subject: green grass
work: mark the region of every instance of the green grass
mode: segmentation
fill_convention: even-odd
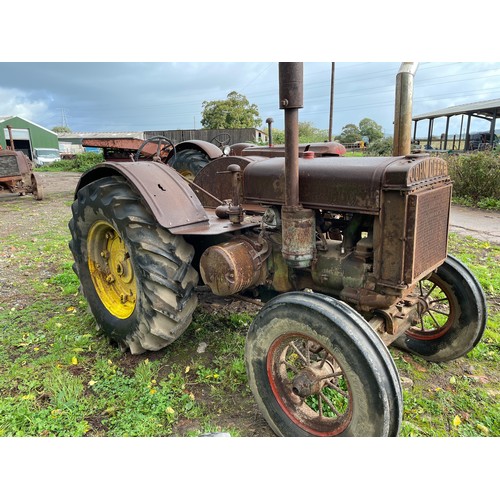
[[[33,221],[33,228],[29,235],[12,233],[0,239],[0,282],[2,297],[0,308],[0,436],[195,436],[210,432],[228,432],[233,436],[272,435],[259,413],[249,389],[244,360],[245,334],[252,320],[251,314],[199,308],[187,332],[163,351],[135,356],[122,352],[100,335],[82,297],[78,292],[78,281],[72,270],[72,258],[68,248],[69,233],[67,227],[69,207],[68,212],[44,225],[42,219],[37,220],[37,204],[17,212],[21,202],[10,203],[9,208]],[[401,436],[500,436],[499,380],[500,338],[500,248],[480,241],[451,234],[449,242],[450,252],[467,264],[480,281],[488,297],[489,315],[486,333],[481,343],[465,357],[449,363],[433,364],[414,356],[390,348],[401,376],[413,381],[404,391],[404,411]]]
[[[449,253],[460,259],[476,276],[487,296],[489,316],[485,333],[482,340],[475,349],[462,358],[448,363],[439,364],[429,363],[417,357],[403,354],[391,348],[400,374],[413,380],[413,386],[404,390],[404,412],[401,436],[500,436],[500,379],[498,371],[498,365],[500,361],[500,265],[500,247],[468,237],[461,237],[455,234],[450,234],[449,243]]]

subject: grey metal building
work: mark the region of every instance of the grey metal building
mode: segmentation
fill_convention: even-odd
[[[485,120],[484,134],[485,144],[494,147],[496,124],[497,117],[500,116],[500,99],[491,100],[459,105],[415,116],[412,119],[414,123],[414,130],[413,137],[416,141],[417,125],[421,120],[429,120],[427,132],[427,147],[431,146],[434,128],[434,121],[439,118],[446,118],[445,130],[443,134],[443,149],[448,149],[450,145],[449,127],[452,117],[459,116],[461,119],[460,130],[457,149],[462,149],[466,151],[473,149],[475,142],[471,141],[471,122],[473,118],[477,118]]]

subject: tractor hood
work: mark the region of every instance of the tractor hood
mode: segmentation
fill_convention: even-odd
[[[449,179],[446,161],[423,154],[400,157],[337,157],[306,159],[302,157],[299,161],[299,201],[303,207],[330,210],[354,211],[371,214],[378,214],[381,207],[381,191],[386,190],[412,191],[422,186]],[[245,203],[253,203],[283,205],[285,196],[285,158],[274,158],[254,162],[248,165],[243,171],[243,187]]]

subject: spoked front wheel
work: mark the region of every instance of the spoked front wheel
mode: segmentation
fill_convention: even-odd
[[[417,286],[420,301],[419,314],[416,324],[394,342],[394,346],[418,355],[429,361],[440,362],[452,360],[465,355],[476,346],[484,333],[487,317],[486,299],[480,285],[468,268],[454,257],[449,256],[439,269],[426,279],[422,280]]]
[[[267,303],[253,322],[248,334],[245,354],[250,386],[260,410],[275,433],[282,436],[397,436],[402,415],[402,400],[399,376],[388,350],[367,322],[349,306],[332,298],[318,294],[293,292],[281,295]]]

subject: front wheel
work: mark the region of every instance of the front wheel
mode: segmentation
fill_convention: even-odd
[[[277,297],[266,304],[252,323],[247,338],[245,357],[250,386],[258,406],[273,431],[279,436],[394,436],[398,434],[402,416],[402,400],[400,380],[394,363],[386,347],[367,322],[349,306],[332,298],[319,294],[292,292]]]
[[[79,190],[77,198],[72,206],[73,216],[69,226],[72,237],[70,247],[75,260],[74,269],[80,280],[82,291],[98,324],[106,335],[135,354],[150,350],[158,350],[174,341],[189,325],[197,300],[194,288],[198,281],[198,274],[190,264],[195,250],[182,237],[173,235],[157,224],[151,213],[123,178],[111,177],[95,181]]]
[[[417,287],[420,303],[420,308],[418,322],[394,342],[394,346],[433,362],[445,362],[464,356],[478,344],[485,330],[487,315],[486,299],[480,285],[474,276],[465,265],[452,256],[448,256],[445,262],[429,277],[420,281]]]
[[[33,172],[31,176],[32,190],[33,195],[36,200],[39,201],[43,200],[44,196],[43,185],[42,180],[39,174]]]

